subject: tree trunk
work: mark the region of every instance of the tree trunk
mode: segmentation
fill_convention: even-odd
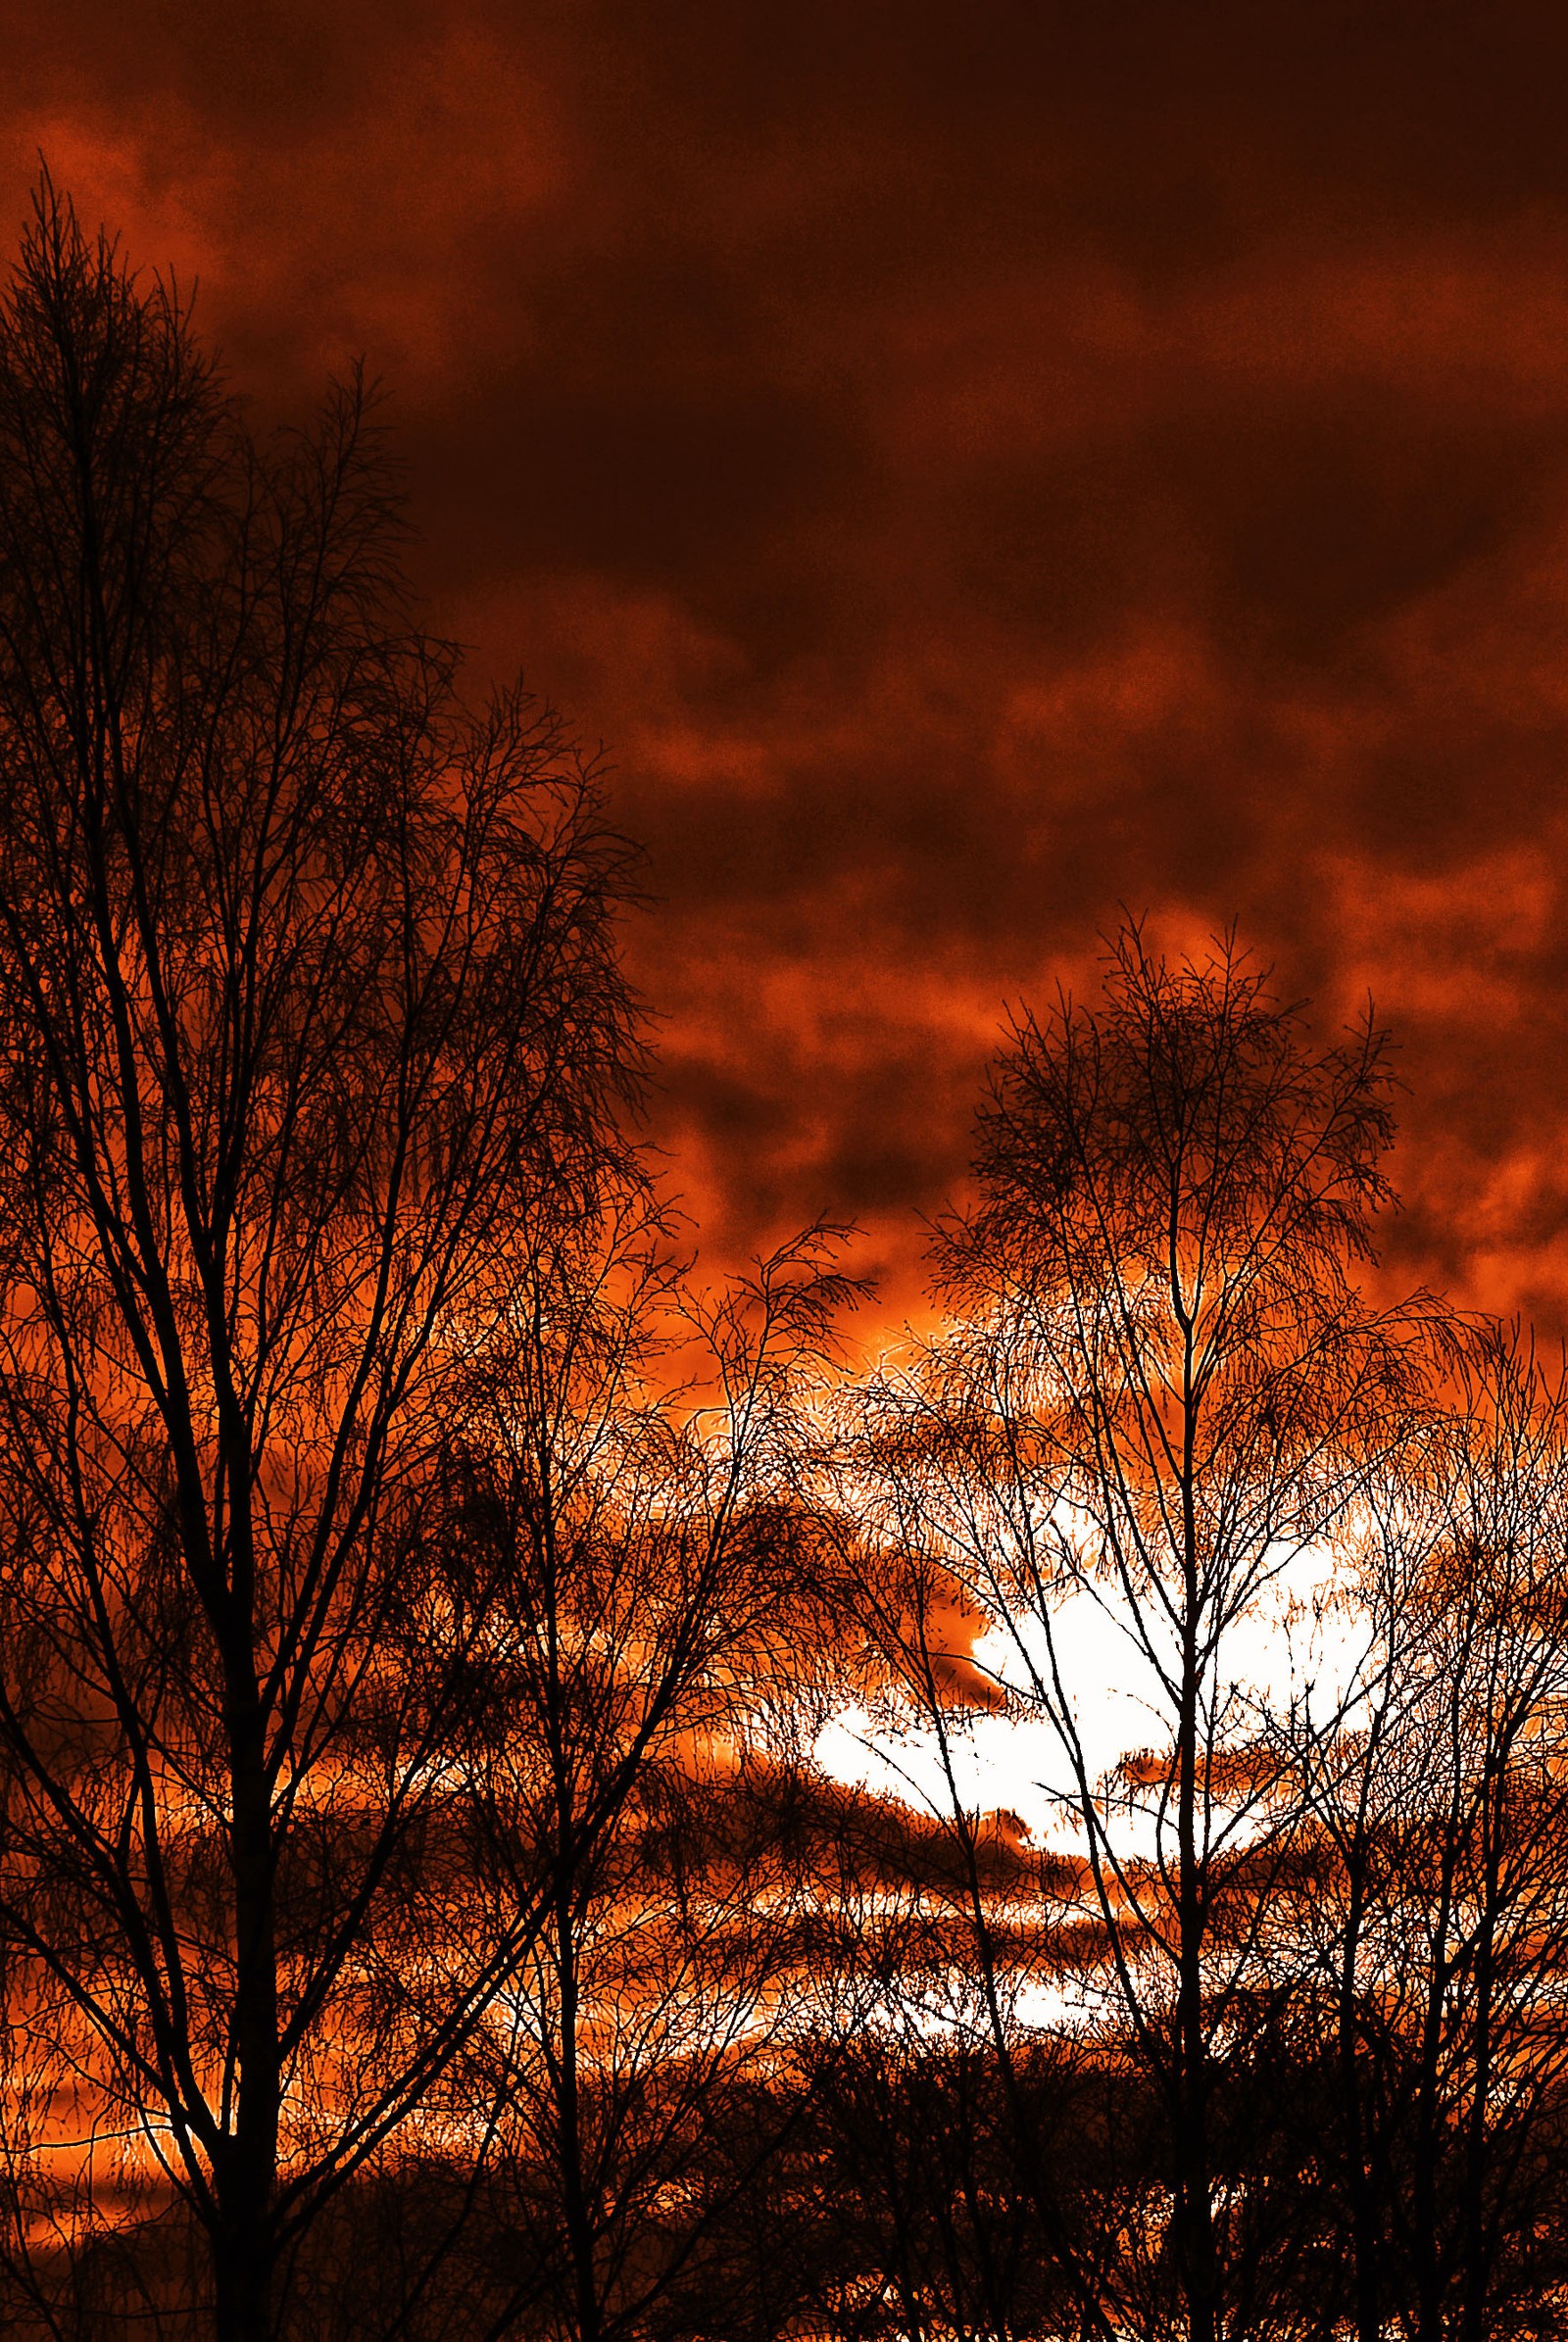
[[[1506,1822],[1504,1809],[1488,1817],[1484,1902],[1473,1957],[1474,2035],[1458,2222],[1462,2305],[1456,2328],[1461,2342],[1482,2342],[1492,2276],[1492,2243],[1487,2209],[1491,2133],[1489,2113],[1494,2055],[1493,2021],[1497,1990],[1497,1916],[1504,1900],[1499,1848]],[[1501,1807],[1507,1786],[1505,1777],[1499,1782],[1498,1803]]]
[[[238,2212],[231,2223],[226,2221],[212,2240],[215,2286],[215,2342],[272,2342],[272,2241],[270,2222],[248,2220]]]
[[[1215,2342],[1217,2331],[1217,2274],[1209,2171],[1207,2106],[1207,2049],[1203,2034],[1201,1961],[1201,1913],[1184,1866],[1182,1888],[1182,1959],[1177,2019],[1175,2121],[1175,2235],[1178,2269],[1187,2311],[1190,2342]]]
[[[572,2290],[578,2342],[600,2342],[603,2321],[595,2245],[594,2209],[586,2173],[582,2130],[577,1947],[570,1889],[571,1870],[569,1859],[563,1859],[555,1914],[557,1977],[560,1996],[559,2091],[558,2119],[561,2156],[562,2208],[572,2270]]]
[[[238,2072],[233,2130],[218,2176],[220,2212],[215,2257],[218,2342],[270,2342],[272,2327],[273,2199],[276,2185],[281,2081],[278,2042],[274,1857],[263,1717],[247,1638],[226,1665],[232,1815],[230,1847],[234,1894],[236,1971],[234,2032]]]
[[[1438,1907],[1433,1928],[1432,1971],[1428,1981],[1415,2098],[1411,2189],[1411,2232],[1415,2342],[1443,2342],[1446,2282],[1444,2241],[1440,2228],[1440,2167],[1449,2144],[1440,2102],[1447,1989],[1453,1973],[1447,1954],[1448,1931],[1454,1905],[1457,1860],[1455,1824],[1445,1846]]]
[[[1215,2342],[1217,2327],[1217,2278],[1207,2139],[1208,2047],[1204,2027],[1203,1974],[1206,1923],[1198,1823],[1200,1781],[1200,1632],[1202,1604],[1196,1493],[1197,1401],[1195,1395],[1191,1326],[1184,1321],[1186,1395],[1182,1467],[1184,1596],[1182,1669],[1177,1735],[1179,1904],[1179,1965],[1175,2060],[1176,2248],[1190,2342]]]
[[[1343,2173],[1349,2237],[1357,2342],[1382,2342],[1380,2228],[1375,2189],[1367,2167],[1368,2151],[1363,2104],[1361,2023],[1357,1985],[1366,1890],[1367,1848],[1360,1826],[1348,1855],[1350,1897],[1338,1983],[1336,2053]]]

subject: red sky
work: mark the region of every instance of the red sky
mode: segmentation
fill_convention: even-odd
[[[1559,6],[1123,3],[517,0],[502,5],[59,0],[12,25],[0,116],[0,220],[20,220],[39,148],[87,215],[120,224],[137,256],[201,275],[204,324],[265,408],[288,410],[357,351],[390,381],[436,616],[497,669],[517,664],[613,756],[617,815],[647,845],[658,910],[635,934],[637,973],[665,1017],[658,1129],[717,1254],[820,1211],[860,1220],[895,1305],[913,1291],[916,1221],[961,1179],[971,1107],[1003,1005],[1084,970],[1122,903],[1179,941],[1230,918],[1332,1024],[1371,991],[1404,1046],[1396,1270],[1558,1325],[1568,1314],[1568,12]]]

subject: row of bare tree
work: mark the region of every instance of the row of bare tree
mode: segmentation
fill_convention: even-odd
[[[969,2032],[1008,2091],[1049,2045],[1092,2076],[1096,2125],[1113,2102],[1124,2168],[1080,2191],[1097,2147],[1019,2152],[1058,2192],[1040,2212],[1087,2333],[1444,2335],[1555,2332],[1564,2214],[1555,2174],[1568,2057],[1568,1419],[1563,1389],[1515,1331],[1452,1315],[1428,1296],[1373,1310],[1348,1275],[1369,1252],[1389,1087],[1374,1035],[1322,1052],[1229,947],[1172,971],[1127,931],[1111,952],[1103,1003],[1018,1026],[983,1116],[976,1208],[942,1229],[937,1259],[951,1323],[852,1391],[843,1458],[882,1555],[864,1625],[904,1720],[923,1726],[929,1824],[951,1850]],[[965,1732],[989,1708],[1031,1730],[1048,1803],[1009,1894],[988,1879],[1000,1824],[976,1811]],[[955,1601],[986,1623],[984,1683],[955,1685]]]
[[[454,653],[416,626],[402,580],[397,499],[357,391],[307,432],[255,438],[168,287],[143,284],[44,184],[0,326],[0,1927],[6,2020],[0,2127],[0,2318],[24,2336],[500,2337],[1420,2336],[1555,2332],[1568,2213],[1559,2196],[1568,1928],[1568,1415],[1526,1347],[1429,1299],[1375,1307],[1362,1293],[1393,1123],[1379,1036],[1322,1050],[1233,946],[1170,968],[1125,932],[1097,1003],[1016,1026],[982,1116],[973,1209],[938,1232],[939,1332],[853,1377],[830,1366],[851,1285],[832,1231],[811,1230],[716,1296],[695,1293],[628,1120],[646,1067],[615,934],[632,873],[588,767],[520,689],[469,709]],[[1011,1733],[1041,1781],[1033,1830],[993,1809],[975,1744]],[[822,1727],[858,1707],[887,1772],[864,1789],[823,1772]]]

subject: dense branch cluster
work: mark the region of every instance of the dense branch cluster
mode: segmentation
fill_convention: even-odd
[[[834,1230],[808,1230],[717,1295],[697,1291],[631,1127],[645,1047],[616,948],[632,869],[586,762],[520,688],[469,708],[454,650],[420,632],[401,582],[397,498],[357,386],[306,431],[257,441],[167,287],[145,285],[44,186],[0,326],[0,1929],[6,2019],[0,2120],[0,2320],[17,2335],[588,2342],[1488,2336],[1568,2325],[1568,1404],[1520,1333],[1369,1295],[1392,1090],[1374,1026],[1322,1049],[1233,942],[1173,967],[1130,926],[1109,951],[1102,997],[1016,1024],[981,1114],[972,1207],[935,1232],[936,1329],[854,1375],[833,1360],[853,1286]],[[1027,1748],[1042,1793],[1030,1825],[996,1807],[976,1748]],[[856,1714],[882,1772],[853,1787],[820,1755]],[[1106,1742],[1113,1694],[1139,1723]]]

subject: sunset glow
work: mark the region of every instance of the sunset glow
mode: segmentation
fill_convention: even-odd
[[[828,6],[441,0],[426,8],[64,1],[9,27],[0,163],[0,2330],[31,2342],[1561,2342],[1568,2304],[1568,17],[1541,6]]]

